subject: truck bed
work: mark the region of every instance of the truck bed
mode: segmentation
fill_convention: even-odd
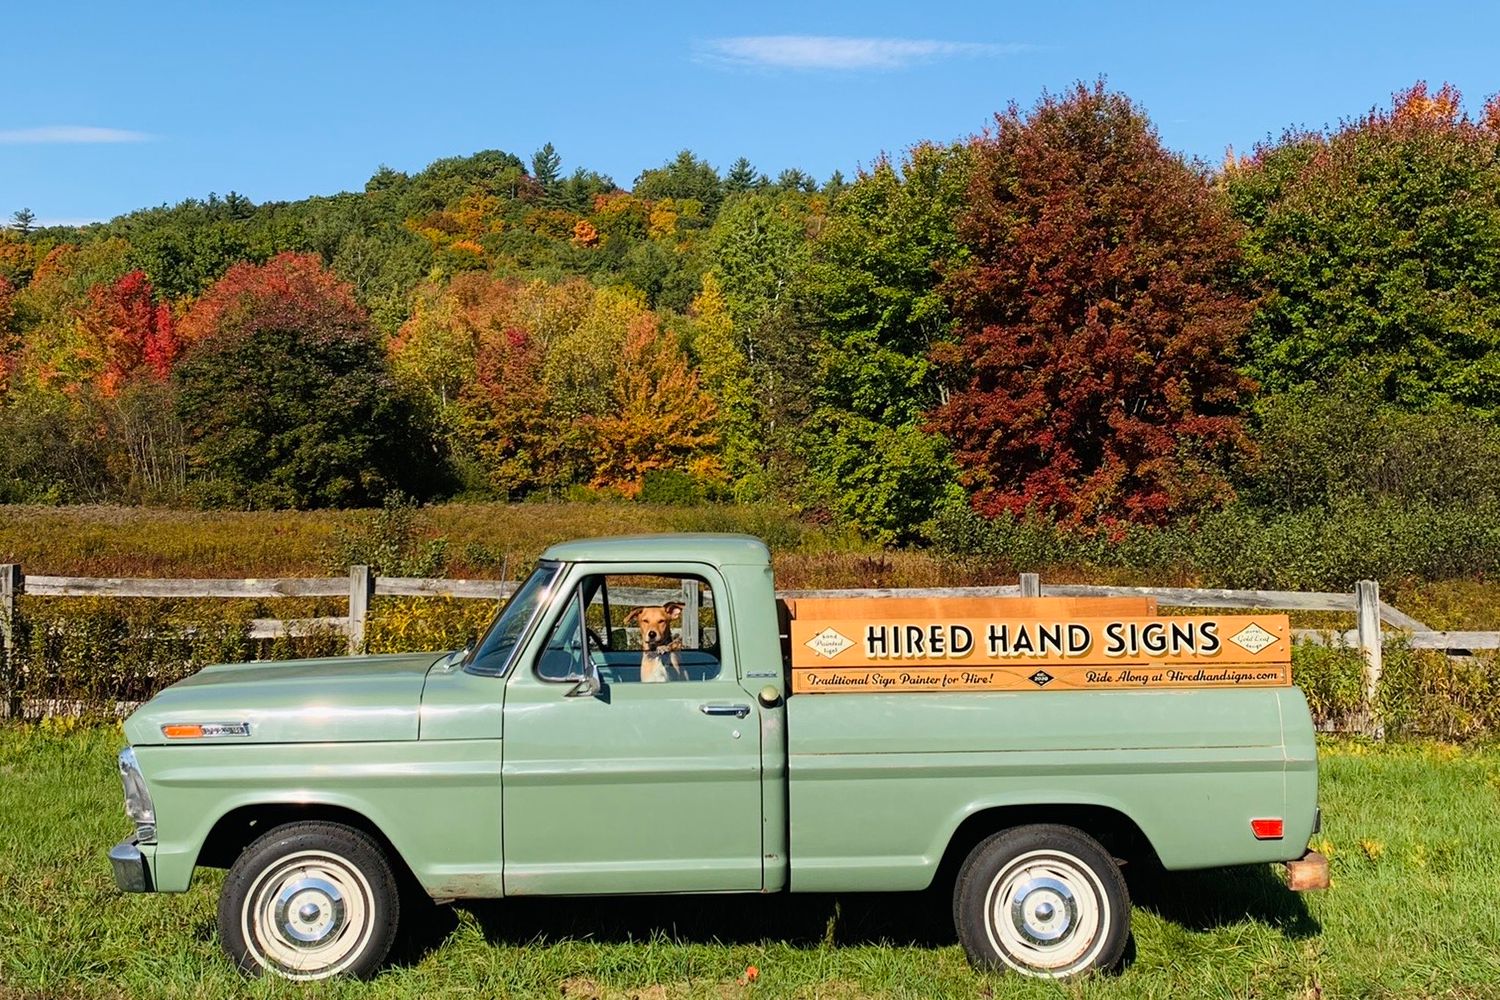
[[[1079,807],[1128,821],[1145,839],[1166,869],[1185,869],[1288,860],[1303,854],[1316,812],[1316,756],[1307,704],[1299,689],[1282,687],[1232,690],[1181,690],[844,694],[793,695],[787,702],[791,888],[797,891],[885,891],[921,889],[930,883],[951,841],[964,822],[992,810]],[[1285,817],[1284,837],[1257,841],[1248,821],[1264,817]]]

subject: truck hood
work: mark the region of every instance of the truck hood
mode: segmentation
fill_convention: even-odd
[[[230,745],[251,743],[389,741],[417,739],[420,702],[427,672],[442,656],[435,653],[387,655],[213,665],[169,687],[136,710],[125,722],[125,734],[133,745],[175,743],[205,745]],[[172,723],[229,724],[236,733],[240,724],[248,724],[248,735],[222,735],[168,741],[161,728]]]

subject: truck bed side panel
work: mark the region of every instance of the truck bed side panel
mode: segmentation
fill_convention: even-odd
[[[1282,816],[1287,806],[1287,756],[1282,734],[1283,690],[1199,691],[839,694],[793,696],[788,704],[792,887],[796,891],[909,890],[929,885],[953,833],[966,818],[985,809],[1011,805],[1093,805],[1114,809],[1136,822],[1167,868],[1179,869],[1282,860],[1300,855],[1306,844],[1302,821],[1288,822],[1288,840],[1255,841],[1249,819]]]

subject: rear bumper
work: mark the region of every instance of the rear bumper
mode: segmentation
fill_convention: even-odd
[[[1327,889],[1330,885],[1329,863],[1325,856],[1315,851],[1307,850],[1301,858],[1285,863],[1288,888],[1294,891],[1311,891]]]
[[[114,846],[109,852],[109,857],[117,887],[124,892],[152,892],[153,885],[149,866],[134,836]]]

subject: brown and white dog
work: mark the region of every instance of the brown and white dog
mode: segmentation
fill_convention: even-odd
[[[684,604],[680,602],[669,602],[661,606],[646,606],[633,609],[624,618],[624,625],[638,624],[642,649],[641,682],[660,682],[685,680],[686,676],[681,667],[678,652],[682,647],[680,640],[673,637],[672,623],[681,619]]]

